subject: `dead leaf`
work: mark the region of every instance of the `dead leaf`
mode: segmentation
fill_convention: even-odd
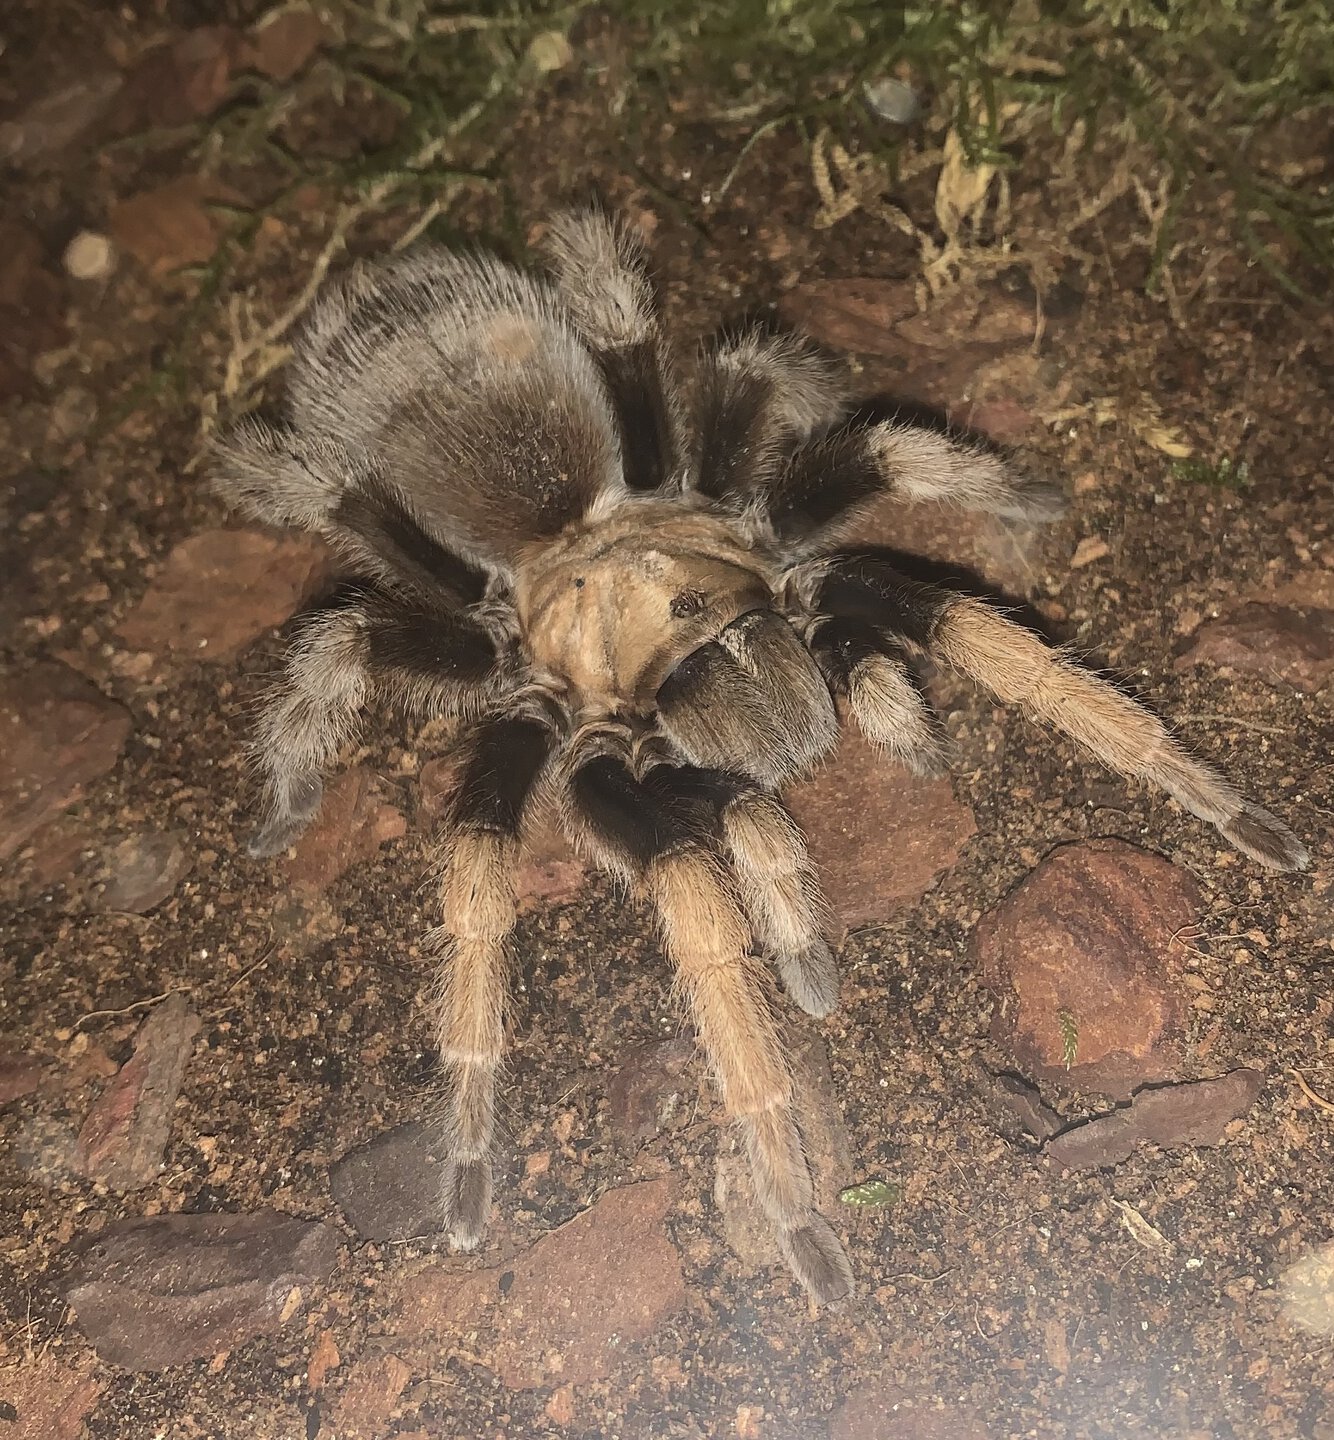
[[[1173,1249],[1172,1242],[1165,1236],[1133,1206],[1125,1202],[1113,1199],[1112,1203],[1120,1210],[1123,1225],[1138,1244],[1155,1253],[1166,1254]]]

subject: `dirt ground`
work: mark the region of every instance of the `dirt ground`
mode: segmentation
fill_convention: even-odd
[[[143,76],[143,53],[201,28],[143,5],[91,23],[72,5],[24,11],[7,46],[0,116],[22,116],[62,83],[119,75],[123,85],[63,147],[6,151],[0,395],[5,475],[0,609],[11,769],[40,776],[47,809],[5,811],[0,1038],[0,1437],[604,1437],[1065,1437],[1314,1440],[1334,1438],[1334,924],[1331,920],[1334,546],[1328,447],[1334,323],[1329,307],[1285,298],[1198,219],[1191,243],[1221,256],[1176,323],[1166,303],[1144,295],[1133,205],[1108,209],[1039,313],[1021,266],[936,298],[919,321],[915,244],[863,209],[821,230],[808,155],[793,132],[758,143],[720,201],[738,147],[732,132],[664,99],[625,112],[616,100],[614,32],[595,28],[469,157],[487,178],[450,184],[440,232],[481,237],[517,256],[550,208],[596,191],[648,229],[669,322],[684,351],[719,325],[773,307],[852,359],[863,392],[935,405],[1005,441],[1070,494],[1070,513],[1041,533],[883,510],[875,537],[996,596],[1124,681],[1307,841],[1313,867],[1297,876],[1265,873],[1161,795],[1118,782],[964,684],[930,679],[955,755],[942,791],[890,774],[842,797],[830,781],[798,800],[845,916],[843,1005],[826,1022],[800,1025],[825,1202],[858,1276],[855,1297],[818,1312],[746,1228],[745,1199],[725,1201],[732,1145],[701,1064],[685,1050],[669,972],[643,910],[554,848],[527,872],[493,1230],[476,1257],[453,1257],[431,1232],[371,1239],[330,1187],[335,1161],[429,1110],[434,1070],[424,1005],[431,898],[420,877],[445,738],[377,715],[314,845],[275,863],[245,856],[254,803],[244,750],[253,709],[283,655],[281,624],[325,578],[320,554],[260,535],[234,549],[211,533],[234,526],[197,466],[202,424],[245,400],[255,366],[225,395],[239,341],[298,297],[329,232],[335,191],[307,184],[257,216],[277,188],[270,160],[192,147],[222,113],[227,83],[261,62],[209,42]],[[1166,858],[1193,900],[1161,981],[1176,1017],[1126,1093],[1069,1083],[1096,1036],[1072,1033],[1065,1065],[1038,1065],[995,1020],[1003,986],[985,976],[977,925],[1058,847],[1110,836]],[[275,1320],[165,1369],[124,1360],[67,1298],[89,1245],[129,1218],[273,1212],[330,1225],[338,1245],[333,1268],[286,1288]],[[998,1076],[1026,1074],[1063,1123],[1109,1109],[1141,1080],[1185,1081],[1257,1069],[1259,1096],[1215,1144],[1143,1145],[1118,1162],[1063,1170],[1014,1119]],[[100,1151],[88,1117],[124,1076],[146,1021],[178,991],[197,1020],[167,1039],[166,1149],[129,1182],[117,1114]],[[287,124],[291,146],[347,159],[389,120],[368,94],[344,99],[307,53],[310,78]],[[349,229],[352,254],[380,252],[408,230],[423,203],[399,194]],[[68,243],[79,231],[112,238],[110,260],[71,275]],[[161,1297],[131,1289],[112,1327],[130,1332]],[[864,807],[875,820],[840,852],[840,807]],[[890,1203],[858,1207],[838,1192],[876,1179]],[[1114,985],[1092,940],[1084,987]],[[1013,182],[1041,193],[1041,154]],[[632,1334],[616,1319],[630,1300],[644,1309]]]

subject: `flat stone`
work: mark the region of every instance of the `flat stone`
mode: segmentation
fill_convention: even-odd
[[[58,155],[85,134],[110,107],[123,83],[121,75],[115,70],[85,75],[77,80],[50,91],[30,105],[17,117],[0,125],[0,163],[35,172],[48,168]]]
[[[228,94],[232,74],[245,49],[241,33],[224,26],[205,26],[192,29],[146,51],[132,69],[116,102],[111,123],[116,132],[123,133],[157,127],[177,127],[207,116],[219,107]]]
[[[787,323],[830,349],[857,354],[898,354],[904,346],[896,327],[918,314],[913,281],[851,278],[807,281],[785,294],[780,311]]]
[[[1247,1114],[1263,1088],[1263,1073],[1245,1067],[1218,1078],[1139,1090],[1130,1105],[1065,1130],[1049,1142],[1044,1151],[1053,1162],[1069,1170],[1110,1166],[1128,1158],[1141,1143],[1152,1143],[1166,1150],[1179,1146],[1216,1146],[1222,1143],[1227,1125]]]
[[[34,1092],[42,1079],[42,1065],[36,1057],[20,1051],[6,1051],[0,1044],[0,1106]]]
[[[59,662],[43,662],[0,681],[0,863],[10,857],[47,821],[82,795],[84,787],[110,770],[120,755],[132,726],[127,710],[102,695],[90,681]]]
[[[0,1372],[0,1395],[5,1407],[0,1413],[5,1440],[79,1440],[85,1433],[84,1423],[100,1396],[104,1384],[92,1374],[93,1360],[86,1353],[69,1362],[46,1346],[41,1346],[16,1366]]]
[[[246,1214],[176,1214],[126,1222],[110,1227],[87,1249],[65,1291],[79,1325],[104,1361],[131,1370],[160,1371],[230,1349],[259,1335],[276,1332],[335,1267],[340,1240],[334,1228],[269,1211]]]
[[[1004,1074],[990,1077],[984,1070],[982,1074],[994,1109],[1004,1116],[1006,1122],[1015,1122],[1030,1137],[1039,1141],[1046,1141],[1060,1130],[1064,1123],[1061,1116],[1044,1102],[1037,1087],[1019,1076]]]
[[[179,543],[161,564],[146,593],[121,624],[118,634],[128,647],[178,659],[217,660],[227,658],[288,619],[321,587],[330,572],[330,551],[320,538],[296,532],[279,532],[256,528],[208,530]]]
[[[1059,848],[978,924],[972,940],[974,960],[997,1000],[991,1032],[1025,1076],[1124,1099],[1145,1082],[1172,1077],[1179,1060],[1179,1031],[1190,1006],[1181,982],[1185,950],[1173,939],[1197,918],[1204,900],[1192,876],[1164,859],[1117,840],[1094,840]]]
[[[972,811],[955,798],[949,777],[923,779],[909,774],[877,751],[850,727],[833,758],[815,777],[790,788],[785,798],[806,834],[811,855],[817,863],[837,919],[847,929],[883,922],[898,910],[916,903],[932,886],[940,874],[958,863],[964,843],[977,832]]]
[[[245,59],[250,66],[279,83],[287,83],[304,69],[318,48],[329,37],[324,23],[314,11],[295,8],[280,11],[269,18],[263,19],[248,33]]]
[[[109,850],[103,857],[98,890],[91,903],[95,910],[139,914],[146,913],[167,899],[190,869],[186,834],[181,831],[162,831],[127,837]]]
[[[122,1191],[137,1189],[158,1179],[169,1139],[174,1108],[201,1023],[190,1009],[184,995],[174,993],[154,1009],[140,1027],[132,1057],[121,1067],[92,1108],[79,1133],[77,1152],[79,1168],[87,1176]]]
[[[852,1392],[832,1415],[829,1422],[829,1440],[916,1440],[991,1440],[991,1434],[971,1412],[954,1406],[940,1405],[926,1398],[914,1396],[891,1384],[871,1383]]]
[[[693,1042],[682,1038],[640,1044],[627,1051],[615,1076],[608,1087],[608,1099],[612,1126],[623,1149],[632,1154],[657,1135],[667,1129],[680,1114],[686,1100],[696,1089],[692,1067],[697,1051]]]
[[[190,265],[204,264],[214,256],[223,232],[209,205],[235,198],[207,177],[185,176],[114,202],[108,213],[108,228],[117,245],[157,277]]]
[[[343,1440],[380,1440],[389,1433],[388,1428],[396,1407],[412,1376],[412,1367],[401,1357],[393,1352],[366,1357],[351,1365],[331,1412],[331,1431]]]
[[[318,816],[296,842],[291,853],[283,862],[283,871],[292,888],[312,895],[323,891],[350,868],[373,858],[384,844],[405,834],[407,827],[403,813],[385,800],[385,784],[367,767],[356,766],[338,775],[327,785]]]
[[[440,1229],[441,1161],[436,1151],[438,1136],[430,1127],[417,1121],[399,1126],[354,1149],[333,1165],[330,1177],[333,1196],[345,1218],[362,1238],[379,1241],[398,1241],[436,1232]]]
[[[664,1321],[685,1303],[686,1292],[679,1259],[665,1232],[664,1219],[672,1198],[672,1179],[666,1177],[609,1191],[592,1206],[500,1269],[464,1273],[442,1265],[422,1267],[402,1287],[394,1323],[396,1332],[415,1338],[425,1330],[443,1339],[466,1331],[469,1347],[510,1389],[532,1389],[603,1379],[633,1345],[657,1333]]]
[[[1324,689],[1334,675],[1334,610],[1251,603],[1221,619],[1208,621],[1196,631],[1192,647],[1175,662],[1178,671],[1209,664],[1260,677],[1272,683],[1284,682],[1309,694]]]

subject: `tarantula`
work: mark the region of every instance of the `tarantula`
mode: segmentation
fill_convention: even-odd
[[[1265,867],[1301,868],[1307,853],[1286,827],[1181,748],[1151,713],[982,603],[908,578],[873,550],[839,550],[839,536],[864,501],[883,493],[1039,521],[1060,511],[1055,491],[1009,471],[990,449],[911,424],[856,422],[839,372],[807,342],[753,330],[707,348],[687,390],[674,375],[640,243],[619,223],[595,212],[559,216],[545,235],[546,278],[491,258],[425,250],[354,269],[317,301],[296,347],[285,420],[246,419],[217,449],[217,485],[247,515],[328,535],[364,579],[306,619],[257,731],[267,813],[248,849],[258,857],[283,851],[318,811],[323,778],[373,694],[465,722],[464,762],[438,842],[438,1051],[449,1078],[444,1206],[453,1243],[476,1247],[490,1211],[495,1078],[505,1037],[506,938],[516,918],[512,874],[525,820],[550,799],[583,855],[648,898],[727,1109],[743,1134],[758,1197],[795,1275],[822,1302],[849,1291],[851,1269],[833,1230],[816,1211],[763,956],[801,1009],[823,1017],[839,995],[820,884],[779,790],[830,752],[840,731],[835,695],[887,756],[921,773],[942,768],[942,742],[909,663],[930,656],[1070,735],[1116,772],[1156,783]]]

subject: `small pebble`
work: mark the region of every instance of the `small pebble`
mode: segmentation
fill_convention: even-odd
[[[63,265],[68,274],[77,279],[91,281],[104,280],[110,276],[115,269],[116,257],[114,246],[109,238],[101,233],[90,231],[81,231],[68,243],[63,256]]]

